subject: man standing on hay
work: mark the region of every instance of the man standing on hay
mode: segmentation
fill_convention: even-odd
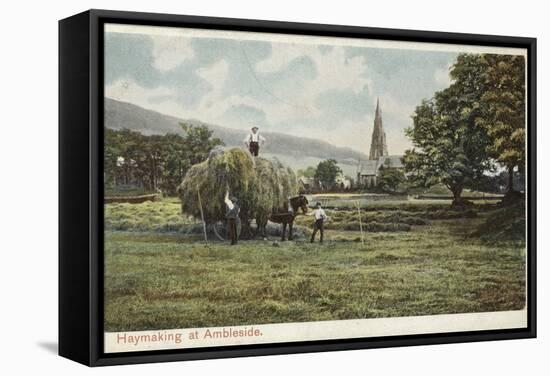
[[[227,191],[224,201],[227,207],[226,216],[228,223],[228,228],[229,236],[231,241],[231,245],[234,245],[238,243],[238,233],[237,229],[240,221],[239,215],[240,211],[240,207],[238,205],[238,200],[234,197],[230,198]]]
[[[245,144],[249,150],[252,155],[253,156],[258,157],[260,144],[264,144],[266,140],[258,132],[259,127],[255,126],[251,128],[251,133],[248,134],[244,141]]]

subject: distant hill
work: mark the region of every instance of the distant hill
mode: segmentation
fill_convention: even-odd
[[[140,107],[132,104],[111,99],[105,97],[105,126],[112,129],[126,128],[146,134],[184,133],[178,123],[183,122],[194,125],[206,125],[214,132],[214,136],[220,138],[229,147],[242,146],[246,133],[241,130],[204,123],[198,120],[180,119]],[[338,161],[345,174],[355,176],[357,161],[368,159],[367,155],[346,147],[340,147],[321,140],[309,138],[291,136],[286,134],[274,132],[262,132],[268,141],[262,151],[263,155],[275,157],[295,169],[302,168],[315,164],[324,159],[332,158]]]

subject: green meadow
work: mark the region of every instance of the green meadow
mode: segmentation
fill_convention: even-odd
[[[521,230],[521,209],[501,209],[483,204],[463,211],[452,211],[443,203],[377,203],[361,210],[360,228],[357,210],[326,210],[330,218],[326,225],[324,244],[307,242],[313,218],[303,216],[296,219],[300,235],[296,241],[280,242],[277,236],[270,236],[268,240],[246,240],[233,247],[219,241],[204,242],[200,224],[179,214],[179,201],[169,200],[139,204],[108,204],[105,211],[105,331],[139,330],[367,318],[510,310],[523,309],[525,301],[525,243]]]

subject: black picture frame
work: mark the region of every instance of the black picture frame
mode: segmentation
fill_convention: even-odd
[[[59,21],[59,355],[90,366],[265,355],[436,344],[526,338],[536,337],[536,76],[536,38],[451,33],[270,21],[97,10],[90,10]],[[106,22],[146,25],[170,26],[290,34],[440,43],[526,48],[528,57],[527,81],[528,85],[527,116],[528,120],[528,167],[528,216],[527,285],[528,325],[525,329],[495,330],[335,340],[173,350],[148,351],[108,354],[103,353],[103,176],[102,172],[103,124],[103,26]]]

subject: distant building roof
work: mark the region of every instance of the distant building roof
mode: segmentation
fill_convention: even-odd
[[[313,185],[314,183],[314,179],[312,178],[307,177],[303,176],[301,176],[297,179],[303,184]]]
[[[367,161],[362,161],[359,170],[360,175],[370,175],[375,176],[377,173],[377,165],[378,161],[376,160],[365,160]]]
[[[383,156],[379,157],[377,162],[377,167],[378,169],[383,166],[385,167],[396,168],[403,168],[404,166],[402,160],[402,156],[398,155],[392,155],[388,156]]]
[[[382,166],[392,168],[403,168],[402,156],[398,155],[392,155],[390,156],[381,156],[375,160],[368,160],[362,161],[358,171],[360,175],[367,176],[376,176],[379,170]]]

